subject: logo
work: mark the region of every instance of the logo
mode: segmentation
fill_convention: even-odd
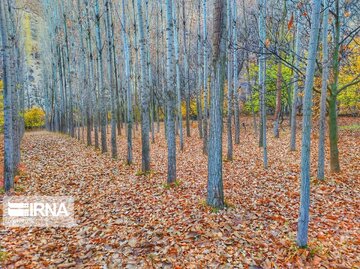
[[[3,203],[4,207],[3,214],[3,225],[10,227],[70,227],[76,225],[74,218],[73,201],[73,197],[63,196],[6,196]]]

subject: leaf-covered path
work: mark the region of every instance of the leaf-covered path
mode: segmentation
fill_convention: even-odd
[[[270,167],[265,171],[262,167],[260,150],[257,146],[257,138],[243,130],[241,144],[235,147],[234,162],[224,162],[224,173],[225,195],[228,207],[225,211],[215,212],[205,206],[207,164],[206,159],[201,153],[202,142],[195,137],[195,126],[193,137],[186,139],[184,152],[178,154],[178,177],[180,182],[177,186],[169,187],[163,184],[166,180],[166,145],[160,141],[165,141],[162,134],[157,134],[157,142],[152,145],[152,156],[153,172],[149,175],[138,175],[141,161],[140,157],[139,134],[135,138],[134,166],[126,166],[123,160],[114,160],[64,135],[41,132],[26,133],[22,146],[23,175],[18,177],[16,195],[67,195],[74,196],[77,228],[1,228],[1,251],[3,268],[203,268],[207,266],[211,268],[248,268],[251,264],[265,268],[280,267],[300,267],[349,268],[359,266],[360,241],[359,234],[359,131],[342,131],[340,145],[343,173],[327,176],[325,184],[312,180],[310,235],[310,249],[297,249],[295,243],[299,198],[299,152],[288,152],[289,134],[285,132],[278,141],[270,137],[269,147]],[[125,157],[126,147],[123,136],[119,143],[119,152]],[[316,150],[312,150],[312,172],[315,177]]]

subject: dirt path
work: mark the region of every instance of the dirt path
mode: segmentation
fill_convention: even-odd
[[[17,193],[21,195],[65,195],[74,196],[77,226],[73,228],[1,228],[1,256],[4,268],[196,268],[223,266],[229,268],[256,265],[268,268],[275,266],[313,267],[359,266],[360,239],[359,234],[359,172],[358,135],[348,131],[341,136],[342,167],[345,172],[332,176],[328,175],[326,183],[312,182],[310,239],[310,249],[300,250],[295,247],[295,241],[299,196],[299,152],[292,153],[288,151],[288,133],[283,134],[281,141],[270,138],[269,146],[270,166],[269,171],[263,171],[261,163],[261,153],[257,146],[257,138],[243,132],[241,145],[235,147],[235,161],[224,163],[225,194],[229,209],[216,213],[205,206],[206,188],[206,159],[201,153],[201,142],[197,139],[187,139],[186,150],[178,155],[179,186],[169,188],[164,185],[166,174],[166,145],[159,142],[152,146],[153,173],[147,176],[137,176],[140,165],[140,155],[139,136],[135,139],[134,165],[130,167],[125,165],[123,160],[114,161],[77,141],[64,135],[42,132],[26,133],[22,147],[23,162],[26,168],[26,176],[17,183]],[[125,144],[122,136],[119,146],[119,153],[125,156]],[[162,134],[158,134],[157,141],[163,141]]]

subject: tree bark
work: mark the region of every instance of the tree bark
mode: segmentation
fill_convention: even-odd
[[[223,96],[226,73],[226,0],[215,0],[214,6],[213,45],[213,68],[216,79],[215,87],[212,88],[210,103],[210,122],[208,168],[207,205],[221,209],[225,207],[222,176],[222,132],[223,126],[222,122],[223,108]]]
[[[111,11],[112,5],[110,0],[106,0],[105,6],[106,16],[106,30],[108,47],[108,67],[109,85],[111,96],[111,152],[112,158],[117,159],[117,147],[116,140],[117,122],[116,105],[116,101],[114,77],[113,45],[112,42],[113,38],[112,37],[112,26]]]
[[[323,0],[324,11],[323,11],[322,48],[322,83],[320,105],[319,133],[318,156],[318,165],[317,178],[323,181],[324,177],[325,150],[325,139],[326,117],[326,102],[327,86],[328,86],[327,82],[329,69],[328,66],[329,62],[328,55],[328,40],[327,42],[328,34],[328,25],[329,5],[328,0]]]
[[[142,4],[142,0],[137,0],[137,10],[138,24],[140,43],[140,51],[141,73],[141,129],[142,151],[142,172],[146,172],[150,171],[150,156],[149,133],[150,129],[149,118],[149,88],[146,82],[147,81],[146,72],[147,68],[146,67],[146,42],[145,38],[143,21]]]
[[[8,30],[11,25],[9,25],[8,15],[7,13],[10,7],[8,5],[5,1],[0,1],[0,26],[2,45],[4,49],[3,54],[3,80],[4,112],[4,188],[5,192],[9,192],[14,186],[14,181],[13,152],[13,133],[12,106],[12,96],[11,81],[9,81],[11,69],[11,61],[14,60],[10,58],[10,50],[12,49],[11,40],[9,41]]]
[[[97,54],[98,74],[98,85],[100,98],[99,106],[101,106],[100,113],[101,140],[101,147],[102,153],[107,152],[107,141],[106,136],[107,130],[107,126],[106,122],[107,118],[106,99],[103,78],[104,69],[103,66],[103,47],[101,34],[100,23],[100,13],[99,4],[98,0],[95,0],[95,14],[96,20],[95,19],[96,32],[96,38],[97,48],[98,56]]]
[[[259,78],[260,96],[261,118],[260,144],[263,148],[263,160],[264,168],[266,169],[268,165],[267,149],[266,132],[266,106],[265,102],[266,88],[265,83],[266,67],[265,49],[264,49],[266,38],[266,0],[259,0],[259,12],[260,10],[259,19],[259,24],[260,46],[259,71]]]
[[[298,96],[299,84],[299,75],[297,71],[295,69],[293,79],[294,85],[292,102],[291,119],[291,134],[290,149],[291,151],[295,151],[296,147],[296,131],[297,123],[296,119],[297,111]],[[295,38],[295,68],[299,68],[301,49],[301,43],[300,45],[302,28],[301,19],[301,15],[300,11],[297,11],[297,22]]]
[[[308,227],[309,219],[310,197],[310,152],[311,130],[312,100],[312,94],[317,50],[320,21],[320,14],[321,0],[313,0],[312,4],[311,27],[308,57],[307,63],[305,84],[304,91],[303,118],[302,150],[301,151],[301,176],[300,199],[300,208],[298,224],[297,243],[299,247],[303,247],[307,246],[308,240]]]
[[[331,172],[339,172],[340,170],[339,156],[338,143],[338,137],[337,114],[337,105],[338,85],[340,64],[339,63],[340,37],[340,15],[339,0],[335,0],[335,15],[334,40],[334,46],[332,58],[332,75],[331,73],[332,81],[330,86],[329,107],[329,128],[330,150],[330,166]]]

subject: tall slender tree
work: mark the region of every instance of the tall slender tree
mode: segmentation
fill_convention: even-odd
[[[176,75],[176,83],[177,105],[176,109],[177,113],[177,117],[179,132],[180,144],[180,148],[182,151],[184,147],[183,134],[182,120],[181,102],[181,87],[180,68],[179,41],[178,32],[177,11],[177,6],[173,0],[172,7],[173,16],[174,48],[175,57]]]
[[[231,14],[231,9],[230,0],[227,0],[227,26],[226,24],[227,30],[227,92],[228,90],[227,97],[227,152],[227,160],[232,160],[233,158],[233,149],[232,128],[233,103],[233,94],[232,77],[233,71],[232,73],[232,68],[231,45],[231,21],[232,23]]]
[[[222,122],[223,110],[223,97],[226,72],[226,36],[227,38],[226,27],[227,22],[226,19],[226,0],[215,0],[213,11],[214,12],[213,17],[213,68],[216,78],[215,87],[211,88],[210,109],[209,149],[208,164],[207,204],[216,208],[224,208],[224,197],[222,175],[222,132],[223,126]]]
[[[328,84],[327,84],[329,68],[328,47],[328,24],[329,8],[330,8],[328,0],[323,0],[324,12],[323,10],[322,37],[322,83],[320,105],[319,132],[318,157],[318,165],[317,178],[323,180],[324,178],[325,150],[325,138],[326,116],[326,97]]]
[[[207,61],[208,57],[207,48],[207,40],[208,42],[207,35],[207,0],[203,0],[203,78],[204,100],[204,105],[203,126],[203,153],[206,154],[208,153],[208,66]]]
[[[293,77],[293,94],[292,98],[291,121],[291,128],[290,149],[291,151],[295,151],[296,147],[296,128],[297,123],[296,119],[297,111],[298,100],[299,80],[299,73],[295,70]],[[295,68],[299,70],[300,59],[301,49],[301,45],[300,43],[301,39],[302,25],[301,20],[302,16],[298,6],[298,9],[296,13],[296,22],[295,45]]]
[[[264,168],[267,168],[268,164],[267,152],[266,129],[267,131],[266,120],[266,110],[265,99],[266,91],[265,80],[266,68],[265,64],[266,64],[265,52],[266,30],[266,0],[258,0],[259,6],[259,33],[260,41],[259,39],[260,52],[259,50],[260,55],[259,60],[259,78],[260,96],[261,118],[260,144],[262,145],[263,149],[263,160]]]
[[[176,179],[176,151],[175,128],[176,96],[176,92],[173,87],[174,83],[174,69],[173,54],[174,32],[173,34],[174,26],[172,0],[166,0],[166,22],[167,56],[167,61],[166,65],[167,73],[166,99],[167,103],[167,133],[168,155],[168,174],[167,183],[173,183]]]
[[[11,72],[13,58],[10,58],[11,52],[13,48],[11,43],[12,41],[9,35],[10,23],[8,12],[11,7],[7,1],[0,1],[0,14],[1,38],[3,50],[3,80],[4,112],[4,186],[5,192],[9,192],[14,186],[14,179],[13,154],[14,150],[13,145],[13,136],[12,103],[12,93],[10,72]]]
[[[122,0],[122,17],[121,15],[122,23],[122,27],[121,25],[123,41],[123,46],[125,65],[125,75],[126,99],[127,107],[126,105],[127,135],[127,163],[129,166],[132,162],[132,125],[133,121],[132,108],[132,95],[131,90],[130,65],[130,51],[128,37],[126,31],[127,20],[126,19],[126,13],[125,9],[126,9],[125,1]]]
[[[183,25],[183,44],[184,64],[184,72],[185,80],[186,100],[186,127],[187,137],[191,137],[190,122],[190,87],[189,78],[190,80],[189,73],[188,55],[187,46],[187,34],[186,19],[185,10],[186,4],[185,0],[183,0],[182,5]]]
[[[113,47],[112,40],[113,42],[112,31],[112,26],[113,28],[111,11],[112,9],[112,4],[110,0],[106,0],[105,4],[106,24],[105,22],[106,28],[107,45],[108,51],[108,64],[109,90],[111,94],[111,152],[112,158],[116,159],[117,157],[116,131],[117,127],[116,102],[114,74],[114,68]]]
[[[100,98],[99,106],[101,106],[100,113],[100,117],[101,139],[101,149],[103,153],[107,152],[107,138],[106,140],[107,132],[107,113],[106,96],[105,92],[103,74],[104,74],[103,61],[103,47],[101,31],[101,18],[100,11],[99,0],[95,0],[95,5],[94,9],[95,15],[96,40],[97,50],[97,59],[98,85]]]
[[[197,110],[197,116],[198,124],[199,136],[202,140],[203,136],[203,124],[202,118],[203,120],[202,109],[202,104],[201,100],[202,94],[202,84],[203,86],[202,79],[202,74],[201,69],[202,71],[201,60],[201,28],[201,0],[198,0],[198,17],[197,22],[198,20],[197,35],[197,81],[198,79],[197,86],[196,98]]]
[[[300,200],[300,208],[298,225],[297,242],[300,247],[303,247],[307,246],[308,240],[308,227],[309,219],[310,197],[310,152],[311,130],[312,100],[312,94],[316,60],[320,22],[320,16],[321,0],[313,0],[312,4],[311,25],[310,40],[308,48],[308,56],[304,92],[303,115],[303,128],[302,137],[301,160],[301,177]]]
[[[149,133],[150,129],[149,116],[149,86],[147,83],[147,78],[146,74],[147,70],[146,65],[146,42],[144,30],[142,4],[142,0],[137,0],[137,12],[140,47],[141,77],[140,75],[141,83],[141,129],[142,151],[142,172],[146,172],[150,171],[150,156]]]
[[[233,12],[232,13],[232,44],[233,52],[232,50],[233,56],[233,90],[234,106],[235,128],[235,144],[239,144],[240,142],[240,118],[239,103],[238,82],[238,62],[237,45],[238,41],[237,34],[238,29],[237,26],[237,4],[236,0],[233,0],[232,7]]]

